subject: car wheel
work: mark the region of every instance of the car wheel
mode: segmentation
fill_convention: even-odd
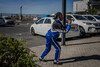
[[[85,37],[86,34],[84,28],[80,26],[79,25],[80,35],[79,33],[80,37]]]
[[[34,37],[36,35],[35,32],[34,28],[31,28],[31,33]]]

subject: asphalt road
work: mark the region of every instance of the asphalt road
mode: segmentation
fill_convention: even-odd
[[[28,46],[28,47],[32,47],[36,46],[45,45],[45,37],[37,35],[38,36],[32,36],[30,33],[30,28],[31,24],[19,24],[21,25],[16,25],[13,27],[0,27],[0,33],[2,33],[7,36],[10,36],[15,38],[20,39],[20,38],[25,40]],[[83,38],[78,37],[68,38],[67,37],[66,42],[68,42],[67,45],[74,44],[87,43],[88,45],[89,41],[92,41],[89,43],[96,42],[94,43],[99,42],[99,43],[98,43],[96,44],[100,44],[100,43],[99,41],[100,41],[100,34],[96,34],[91,36]]]
[[[1,33],[7,36],[13,37],[17,39],[21,39],[25,40],[29,48],[30,47],[42,45],[46,44],[45,43],[45,37],[39,36],[32,36],[30,32],[30,28],[31,24],[19,24],[21,25],[16,25],[13,27],[0,27],[0,33]]]

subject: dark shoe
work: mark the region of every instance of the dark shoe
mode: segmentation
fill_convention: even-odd
[[[54,62],[54,64],[61,65],[63,64],[60,62]]]
[[[39,61],[48,62],[46,60],[39,58]]]
[[[43,61],[43,59],[39,58],[39,61]]]

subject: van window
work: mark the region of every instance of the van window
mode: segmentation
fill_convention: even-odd
[[[72,15],[78,20],[88,20],[82,16],[78,15]]]
[[[85,17],[89,20],[96,21],[92,16],[83,16]]]
[[[100,20],[100,16],[93,16],[97,19]]]

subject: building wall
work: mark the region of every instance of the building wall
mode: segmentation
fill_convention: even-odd
[[[80,12],[85,11],[89,8],[88,7],[86,0],[84,1],[77,1],[73,2],[73,12]]]
[[[80,0],[78,1],[74,1],[73,4],[73,12],[81,12],[85,11],[89,8],[94,8],[98,10],[96,11],[100,13],[100,0]],[[88,3],[88,1],[90,3],[90,7]]]

